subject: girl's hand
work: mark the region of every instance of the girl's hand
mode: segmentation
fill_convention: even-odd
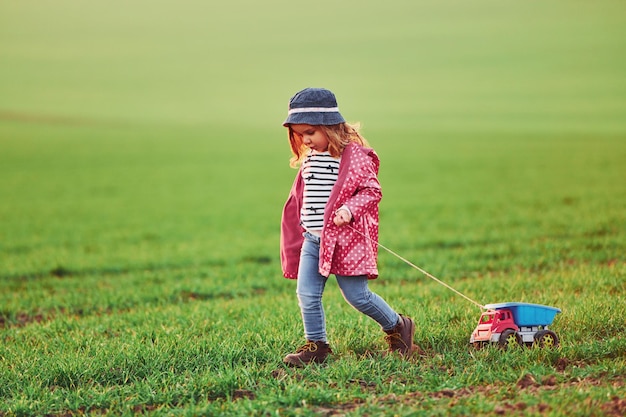
[[[351,214],[348,210],[344,209],[339,209],[335,214],[335,216],[333,220],[335,225],[338,226],[344,226],[350,223],[351,219]]]

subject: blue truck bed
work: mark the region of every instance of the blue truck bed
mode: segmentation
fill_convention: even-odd
[[[507,309],[511,310],[515,323],[519,326],[547,326],[551,324],[557,314],[561,312],[560,308],[536,304],[513,302],[507,302],[505,303],[489,304],[484,307],[491,310]]]

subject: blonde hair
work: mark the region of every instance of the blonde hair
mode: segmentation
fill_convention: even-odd
[[[322,130],[328,138],[329,142],[328,150],[331,156],[338,158],[342,153],[344,149],[351,141],[365,147],[369,147],[367,140],[360,134],[360,124],[341,123],[333,125],[318,125],[315,127]],[[289,139],[290,145],[293,155],[290,161],[290,167],[297,168],[305,157],[307,153],[308,148],[294,132],[290,124],[288,125],[289,133]]]

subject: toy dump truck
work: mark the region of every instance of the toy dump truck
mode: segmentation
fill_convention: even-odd
[[[489,343],[495,343],[504,348],[516,345],[536,346],[553,348],[559,345],[559,339],[555,332],[548,329],[556,315],[562,311],[558,308],[535,304],[512,302],[492,304],[485,305],[487,311],[482,313],[477,326],[471,335],[470,343],[477,348]]]

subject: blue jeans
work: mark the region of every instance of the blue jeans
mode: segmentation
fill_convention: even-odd
[[[297,294],[307,340],[316,341],[327,341],[324,309],[322,303],[322,297],[327,278],[320,274],[318,270],[320,248],[319,243],[320,239],[309,233],[304,233],[305,237],[301,252],[297,284]],[[336,275],[338,284],[345,300],[358,311],[372,318],[386,331],[394,328],[400,319],[399,315],[379,296],[368,289],[368,276],[346,276]]]

